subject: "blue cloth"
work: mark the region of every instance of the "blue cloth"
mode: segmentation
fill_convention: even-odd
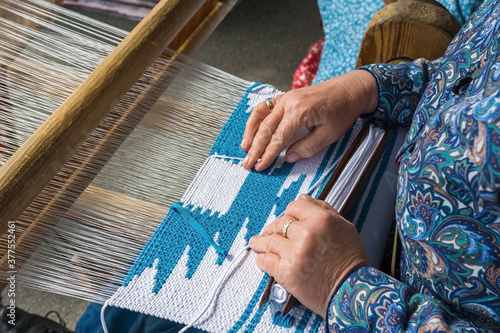
[[[500,332],[500,82],[500,2],[487,0],[474,14],[454,40],[443,57],[434,61],[419,60],[394,66],[382,64],[365,67],[376,78],[379,94],[379,102],[374,117],[398,125],[411,124],[406,140],[398,155],[399,177],[396,204],[396,220],[402,244],[401,281],[396,280],[371,267],[362,267],[352,272],[333,296],[328,308],[329,330],[336,332],[350,331],[355,327],[360,331],[398,331],[404,328],[411,332],[423,331],[442,332]]]

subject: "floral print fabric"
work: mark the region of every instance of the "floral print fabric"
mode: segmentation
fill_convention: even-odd
[[[399,176],[396,206],[396,217],[402,242],[401,281],[396,280],[371,267],[363,267],[351,272],[331,299],[327,313],[330,332],[369,331],[391,332],[400,330],[443,332],[453,331],[484,332],[500,331],[500,54],[500,4],[496,1],[487,0],[472,16],[454,40],[443,57],[431,62],[422,59],[394,66],[381,64],[366,67],[376,78],[379,91],[379,105],[373,116],[400,125],[411,125],[405,143],[398,154]]]

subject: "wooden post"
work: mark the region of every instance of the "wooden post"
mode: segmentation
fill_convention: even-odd
[[[451,15],[445,7],[433,0],[412,0],[392,2],[376,13],[370,22],[361,43],[356,67],[377,63],[387,63],[396,64],[402,61],[412,61],[418,58],[424,58],[432,60],[442,56],[455,35],[461,27],[457,20]]]

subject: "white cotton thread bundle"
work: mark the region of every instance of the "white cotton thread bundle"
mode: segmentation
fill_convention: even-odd
[[[102,328],[104,333],[108,333],[108,331],[105,319],[105,311],[109,305],[107,300],[103,305],[101,309],[100,315],[101,325]]]
[[[366,136],[348,163],[339,177],[338,180],[332,188],[325,200],[334,208],[340,211],[345,207],[356,184],[356,180],[359,174],[363,174],[364,170],[368,167],[371,155],[368,155],[367,152],[372,152],[372,154],[376,151],[384,135],[385,131],[372,125],[371,125]]]

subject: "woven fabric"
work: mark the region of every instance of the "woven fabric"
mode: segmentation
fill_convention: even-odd
[[[271,222],[285,210],[288,203],[294,200],[302,193],[309,192],[313,197],[317,197],[329,178],[321,178],[329,168],[338,162],[362,126],[361,121],[355,124],[346,136],[312,158],[292,164],[284,162],[284,154],[280,155],[272,166],[264,172],[247,171],[241,165],[241,160],[220,157],[227,156],[241,159],[246,155],[239,146],[247,118],[254,105],[276,95],[278,91],[271,86],[256,84],[249,89],[218,136],[207,159],[180,202],[170,209],[165,219],[144,248],[117,292],[108,302],[109,305],[124,308],[186,324],[192,320],[204,305],[212,289],[225,270],[232,264],[231,274],[224,280],[216,297],[202,319],[194,326],[210,332],[323,332],[325,328],[322,317],[301,306],[296,306],[285,320],[280,320],[276,313],[280,312],[283,305],[272,301],[259,311],[258,304],[269,277],[256,267],[253,251],[247,251],[241,260],[235,259],[253,235],[260,234],[264,226]],[[385,239],[377,241],[373,233],[387,234],[394,208],[392,201],[377,194],[384,188],[389,197],[393,192],[387,188],[396,187],[383,177],[394,147],[398,147],[396,134],[392,139],[384,161],[375,172],[369,186],[358,202],[359,209],[352,216],[361,233],[369,235],[366,246],[373,247],[372,253],[383,252]],[[376,217],[375,223],[366,223],[368,215]],[[381,201],[372,206],[376,196]],[[388,222],[386,226],[379,220],[385,218]],[[374,206],[380,206],[377,212],[373,212]],[[311,192],[311,186],[319,183]],[[296,138],[304,135],[305,131]]]
[[[250,172],[241,167],[240,161],[209,157],[183,197],[180,203],[220,247],[229,251],[227,256],[217,252],[200,232],[194,228],[178,210],[171,209],[163,222],[145,247],[126,278],[122,287],[110,301],[110,305],[122,307],[186,324],[191,320],[203,305],[218,277],[231,264],[233,259],[247,244],[250,237],[260,233],[265,224],[275,219],[286,207],[287,203],[295,199],[298,192],[304,192],[321,174],[321,170],[333,162],[323,151],[316,159],[296,164],[283,163],[283,157],[264,173]],[[254,252],[248,251],[241,263],[235,267],[233,274],[225,281],[213,306],[207,313],[208,317],[196,327],[212,332],[255,330],[260,331],[273,331],[272,323],[274,314],[280,310],[281,305],[271,303],[260,311],[257,305],[269,278],[254,265]],[[234,157],[245,157],[239,145],[247,117],[253,105],[277,94],[276,88],[260,85],[252,88],[239,104],[215,142],[210,155],[222,155]],[[295,323],[312,332],[318,331],[323,318],[303,308],[294,309]],[[317,162],[325,160],[322,166]]]

